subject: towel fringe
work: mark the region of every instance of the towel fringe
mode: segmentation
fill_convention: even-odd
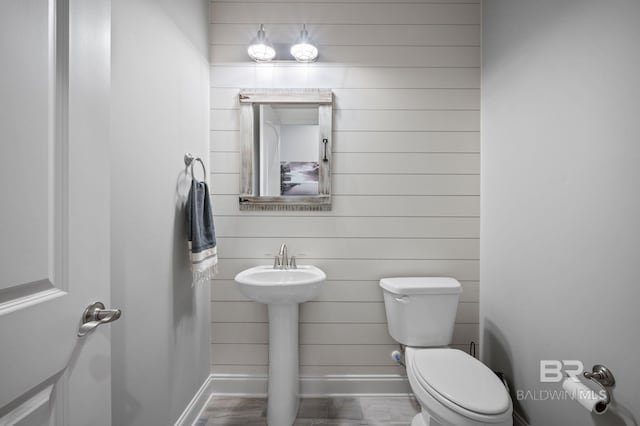
[[[214,276],[218,273],[218,266],[219,265],[215,264],[203,270],[197,271],[192,271],[193,278],[192,287],[205,283],[205,282],[213,280]]]

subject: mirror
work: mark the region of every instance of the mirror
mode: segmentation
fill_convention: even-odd
[[[331,206],[330,179],[332,114],[332,93],[330,89],[242,89],[239,94],[241,121],[240,127],[242,163],[240,181],[240,210],[329,210]]]

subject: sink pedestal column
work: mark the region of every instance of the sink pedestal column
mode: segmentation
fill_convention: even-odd
[[[286,304],[268,304],[269,324],[269,364],[267,422],[268,426],[290,426],[294,423],[297,413],[299,401],[298,360],[298,324],[299,306],[296,302]]]

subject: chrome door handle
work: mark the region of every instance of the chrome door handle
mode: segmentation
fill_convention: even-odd
[[[80,338],[91,332],[100,325],[103,324],[112,322],[121,317],[121,309],[106,309],[103,303],[97,301],[86,308],[82,316],[82,324],[79,329],[77,334]]]

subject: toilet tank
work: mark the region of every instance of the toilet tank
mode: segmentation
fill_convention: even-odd
[[[380,280],[380,285],[383,289],[388,328],[390,335],[398,342],[408,346],[425,347],[445,346],[451,343],[459,297],[462,290],[460,283],[455,279],[447,277],[401,277],[399,278],[385,278]]]

